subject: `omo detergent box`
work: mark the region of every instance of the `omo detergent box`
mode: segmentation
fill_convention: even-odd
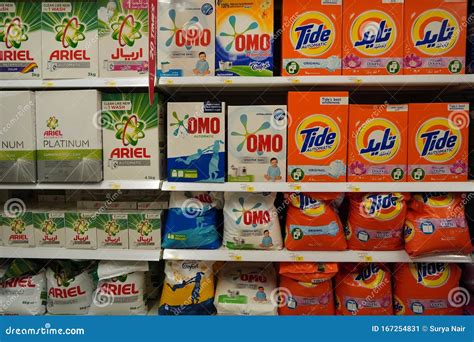
[[[288,103],[289,123],[288,130],[288,170],[287,181],[292,182],[346,182],[348,118],[348,92],[288,92]]]
[[[406,181],[408,144],[407,134],[408,118],[408,105],[349,105],[349,140],[348,163],[348,182],[385,182]]]
[[[151,211],[137,212],[133,212],[128,214],[129,244],[130,249],[161,249],[161,211],[157,211],[149,210]]]
[[[168,135],[167,147],[168,151],[167,158],[168,180],[178,182],[225,182],[225,138],[226,133],[225,118],[225,103],[217,102],[196,102],[192,103],[178,102],[168,102]]]
[[[100,77],[130,77],[143,75],[147,75],[149,69],[148,42],[148,0],[98,0],[98,23],[99,45],[99,67]]]
[[[228,130],[227,134],[228,142],[228,182],[286,182],[286,155],[287,125],[288,121],[286,105],[274,106],[269,105],[263,106],[257,105],[253,106],[228,106]]]
[[[36,107],[37,123],[36,127],[37,143],[37,170],[39,182],[100,182],[102,178],[102,134],[100,112],[100,94],[95,90],[76,90],[74,91],[46,91],[36,92]]]
[[[403,14],[404,0],[388,1],[384,0],[366,1],[354,0],[344,0],[343,49],[344,53],[343,60],[343,75],[390,75],[401,74],[403,70],[402,65],[404,52],[403,47],[404,37]]]
[[[33,224],[35,232],[35,236],[36,246],[41,247],[64,247],[66,242],[65,221],[65,213],[62,211],[54,211],[43,209],[41,210],[33,210]]]
[[[42,70],[44,79],[56,79],[79,78],[98,77],[98,19],[97,2],[94,0],[87,0],[67,1],[58,0],[54,1],[42,1]]]
[[[283,4],[282,51],[282,76],[311,75],[341,75],[342,40],[342,0],[328,0],[299,2],[292,0],[284,0]]]
[[[0,94],[0,183],[30,183],[36,181],[36,143],[35,120],[35,97],[33,92],[25,91],[2,91]]]
[[[103,212],[102,213],[98,213],[95,222],[97,229],[98,248],[128,249],[129,243],[128,220],[128,213]]]
[[[6,210],[2,212],[3,228],[3,243],[5,246],[18,247],[33,247],[35,244],[35,236],[33,222],[32,212],[23,208],[17,211],[8,210],[8,200],[5,206]],[[10,204],[11,207],[14,204]]]
[[[405,11],[404,74],[456,74],[465,72],[466,34],[467,0],[405,0]]]
[[[104,174],[104,180],[154,180],[159,179],[159,166],[160,162],[159,143],[159,112],[158,95],[155,95],[154,105],[150,105],[148,93],[102,93],[103,150]]]
[[[423,104],[409,104],[408,165],[408,181],[466,181],[468,173],[469,119],[469,103],[427,103]]]
[[[65,214],[66,242],[66,248],[77,249],[97,249],[97,212],[87,211],[80,212],[76,211],[67,211]]]
[[[273,76],[273,40],[274,12],[273,0],[250,0],[246,1],[238,0],[221,0],[217,2],[216,17],[216,75],[223,76]]]
[[[23,0],[15,1],[2,0],[0,3],[0,79],[41,79],[41,2]]]
[[[216,16],[214,0],[158,0],[158,59],[157,72],[159,77],[196,76],[213,76],[215,68],[215,20]]]

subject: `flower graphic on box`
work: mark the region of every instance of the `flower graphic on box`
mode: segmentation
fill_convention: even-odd
[[[51,116],[47,121],[47,127],[52,130],[55,130],[58,126],[58,120],[55,116]]]
[[[79,22],[78,18],[76,17],[69,18],[65,17],[62,22],[54,27],[54,31],[56,32],[55,40],[61,43],[64,48],[72,47],[70,48],[76,48],[80,41],[85,41],[85,34],[86,26]]]
[[[257,22],[253,22],[248,25],[247,28],[240,32],[236,29],[237,20],[236,16],[232,15],[229,18],[229,23],[231,27],[233,32],[231,33],[222,32],[220,33],[220,37],[227,37],[231,38],[230,42],[226,45],[225,50],[229,52],[232,48],[237,38],[241,36],[245,36],[245,34],[249,31],[257,29],[259,26]]]
[[[136,20],[133,15],[129,14],[130,15],[120,15],[111,25],[111,29],[113,30],[112,37],[113,39],[118,41],[120,46],[123,47],[127,46],[132,47],[135,43],[135,41],[142,38],[142,35],[140,31],[142,27],[142,23]]]
[[[139,120],[137,114],[131,115],[123,115],[120,122],[118,122],[115,126],[116,133],[115,137],[120,140],[122,140],[122,144],[125,146],[131,145],[132,146],[136,146],[139,140],[145,138],[144,130],[146,129],[146,125],[143,121]]]
[[[351,172],[351,174],[357,175],[361,175],[366,174],[367,170],[364,164],[358,161],[356,161],[349,165],[349,167]]]
[[[238,201],[241,207],[242,208],[237,209],[233,207],[232,212],[236,213],[237,216],[236,223],[238,225],[242,222],[244,215],[248,212],[256,209],[262,206],[262,203],[257,203],[250,208],[246,208],[245,204],[245,200],[243,197],[239,197]],[[253,228],[257,226],[257,224],[252,224]]]
[[[404,64],[406,67],[415,68],[420,67],[422,64],[422,58],[414,54],[410,54],[404,58]]]
[[[28,25],[22,22],[21,18],[17,17],[13,18],[5,18],[4,22],[0,24],[0,41],[5,43],[7,48],[20,48],[22,43],[28,40],[28,37],[27,33],[29,29]]]
[[[450,171],[452,174],[456,174],[458,175],[463,174],[467,172],[467,165],[463,161],[459,160],[453,164],[450,169]]]
[[[351,69],[358,68],[360,67],[362,63],[361,59],[357,56],[353,54],[348,54],[350,55],[345,56],[343,60],[344,66]]]
[[[12,231],[16,234],[22,234],[25,230],[26,229],[25,224],[21,219],[17,218],[15,219],[13,219],[10,223],[10,227]]]
[[[144,220],[137,224],[137,229],[138,233],[142,235],[147,236],[153,231],[153,227],[152,226],[148,220]]]
[[[238,145],[236,150],[237,152],[241,152],[250,137],[254,136],[259,132],[270,128],[271,126],[270,122],[266,122],[262,123],[260,127],[257,129],[253,131],[249,131],[249,130],[247,126],[248,120],[247,114],[242,114],[240,117],[240,121],[244,130],[241,132],[233,131],[231,132],[231,136],[238,136],[243,137],[242,142]],[[258,149],[257,154],[259,155],[263,155],[264,151]]]
[[[54,221],[50,219],[47,219],[49,220],[45,220],[41,225],[41,228],[42,232],[48,235],[52,235],[57,229],[57,227]]]
[[[105,232],[110,236],[115,236],[120,232],[120,228],[118,224],[115,220],[111,220],[105,224]]]
[[[73,230],[78,234],[85,234],[88,230],[89,224],[86,219],[82,218],[74,222],[73,226]]]
[[[198,32],[202,30],[199,23],[199,18],[195,16],[193,17],[181,27],[178,27],[176,23],[176,11],[172,8],[168,13],[169,18],[170,18],[172,23],[172,27],[168,27],[162,26],[158,29],[161,31],[170,31],[171,35],[165,43],[165,47],[170,47],[179,31],[184,31],[186,36],[190,32],[197,31],[191,29],[199,28]],[[189,51],[192,47],[189,42],[191,42],[198,37],[187,37],[189,41],[185,46]]]

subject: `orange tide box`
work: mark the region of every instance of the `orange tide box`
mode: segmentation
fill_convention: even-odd
[[[374,0],[370,1],[352,0],[344,0],[343,45],[343,67],[342,74],[347,75],[389,75],[402,73],[404,32],[403,21],[403,0]]]
[[[282,50],[282,76],[311,75],[341,75],[342,35],[342,0],[314,0],[301,2],[292,0],[283,0],[283,23],[290,23],[283,25]]]
[[[430,104],[409,104],[408,168],[408,181],[467,181],[468,149],[469,103],[432,103]]]
[[[348,116],[348,107],[349,96],[348,92],[288,92],[288,114],[289,118],[288,135],[288,173],[287,177],[289,182],[346,182]]]
[[[383,182],[406,181],[407,157],[407,147],[408,105],[350,105],[349,112],[349,131],[348,174],[348,182]]]
[[[404,74],[456,74],[465,72],[466,34],[467,0],[406,0],[404,8],[405,14],[405,39]]]

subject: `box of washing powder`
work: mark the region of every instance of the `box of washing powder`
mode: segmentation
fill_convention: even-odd
[[[225,182],[225,131],[225,103],[217,102],[192,102],[188,103],[182,102],[168,102],[168,135],[168,155],[167,160],[168,180],[178,182]]]
[[[128,218],[128,214],[125,212],[103,212],[98,214],[96,219],[97,231],[98,248],[128,249],[129,245]]]
[[[5,246],[18,247],[34,247],[35,243],[35,236],[33,224],[32,210],[25,210],[17,212],[10,212],[9,207],[7,202],[5,206],[5,210],[2,214],[3,226],[3,243]],[[10,206],[13,210],[13,202],[10,202]]]
[[[64,247],[66,239],[65,226],[65,215],[64,211],[47,209],[33,210],[33,224],[35,232],[35,236],[36,246],[41,247]]]
[[[66,248],[77,249],[97,249],[97,221],[98,213],[91,211],[66,211],[65,214],[66,242]]]
[[[215,68],[215,1],[203,0],[158,0],[158,45],[157,73],[159,77],[200,76],[213,76]]]
[[[4,0],[0,0],[0,25],[3,29],[0,28],[0,79],[41,79],[41,2],[21,0],[12,1]]]

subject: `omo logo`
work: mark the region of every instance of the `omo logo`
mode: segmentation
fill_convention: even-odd
[[[356,138],[356,147],[360,155],[369,162],[382,163],[389,161],[398,153],[401,144],[400,133],[397,127],[391,121],[384,119],[375,119],[365,123],[358,132]]]
[[[309,196],[302,193],[295,193],[290,195],[290,199],[293,205],[303,211],[306,215],[313,216],[319,216],[325,213],[326,207],[324,202],[313,198]]]
[[[290,33],[290,39],[295,50],[306,56],[319,56],[326,52],[332,45],[335,40],[335,36],[336,34],[334,25],[331,19],[325,15],[319,12],[306,12],[299,16],[293,23]]]
[[[413,263],[409,265],[410,271],[418,283],[430,288],[435,288],[440,287],[446,284],[450,277],[450,269],[448,264],[442,263]]]
[[[399,215],[401,211],[402,207],[402,194],[396,193],[389,193],[387,194],[372,194],[364,196],[363,201],[363,208],[365,213],[369,216],[375,218],[379,220],[390,220]]]
[[[431,162],[440,163],[450,160],[455,156],[460,148],[462,141],[462,134],[460,129],[448,118],[436,117],[425,122],[417,131],[415,140],[417,149],[421,157]]]
[[[194,16],[181,27],[176,23],[176,9],[172,9],[167,13],[171,21],[171,27],[166,27],[164,26],[160,27],[160,31],[167,31],[172,32],[170,36],[165,42],[165,46],[170,47],[174,42],[177,47],[184,47],[189,50],[194,46],[208,46],[211,42],[211,31],[208,29],[204,29],[202,25],[199,22],[199,17]]]
[[[126,115],[122,116],[121,121],[115,124],[116,135],[114,136],[118,139],[121,140],[123,145],[126,146],[130,145],[132,146],[136,146],[139,140],[145,138],[145,134],[144,132],[146,125],[144,121],[139,120],[136,114]]]
[[[397,28],[395,22],[387,13],[380,11],[373,10],[371,11],[367,11],[359,15],[353,22],[350,30],[350,34],[352,45],[360,52],[365,55],[376,56],[383,54],[390,50],[393,46],[397,37]]]
[[[366,266],[362,267],[355,275],[354,280],[359,283],[364,287],[368,288],[373,289],[379,286],[384,280],[385,276],[385,272],[375,263],[371,263]]]
[[[338,124],[328,116],[320,114],[315,114],[304,119],[297,128],[295,137],[297,146],[302,154],[312,159],[323,159],[328,157],[334,153],[338,149],[340,141],[340,132]]]
[[[427,55],[438,55],[446,53],[453,48],[457,41],[459,35],[460,29],[459,25],[455,17],[447,11],[439,9],[433,9],[424,12],[417,17],[413,24],[411,35],[416,48]]]
[[[111,28],[113,31],[112,35],[112,39],[117,40],[121,47],[129,46],[129,47],[133,46],[136,40],[142,38],[141,30],[142,26],[141,22],[135,19],[133,15],[129,14],[130,15],[121,15],[117,18],[115,22],[111,23]]]
[[[20,17],[15,17],[13,18],[5,18],[4,22],[0,24],[0,41],[5,43],[6,48],[10,49],[11,48],[20,48],[22,43],[28,40],[28,35],[29,27],[27,24],[23,23]]]
[[[228,44],[224,48],[227,52],[234,50],[239,53],[247,51],[266,51],[270,50],[272,45],[271,36],[267,33],[262,33],[254,31],[260,27],[258,23],[252,20],[252,18],[243,15],[238,17],[239,21],[237,21],[237,16],[231,15],[228,20],[228,23],[224,23],[219,37],[229,40]]]
[[[62,44],[63,48],[69,48],[67,47],[76,48],[80,42],[85,40],[85,36],[86,26],[79,22],[78,18],[76,17],[69,18],[65,17],[60,24],[56,25],[54,29],[56,33],[55,39]]]
[[[236,224],[239,225],[242,223],[245,225],[250,225],[255,228],[259,225],[267,225],[271,220],[271,216],[269,210],[262,210],[258,209],[262,206],[262,203],[258,202],[252,205],[245,205],[245,198],[239,196],[238,201],[240,205],[240,208],[235,208],[231,210],[237,215]]]

